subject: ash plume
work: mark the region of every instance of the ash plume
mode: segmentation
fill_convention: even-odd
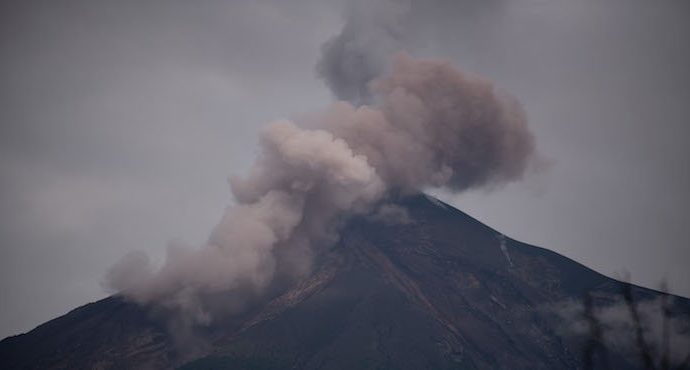
[[[228,208],[206,244],[198,249],[170,248],[165,264],[157,271],[142,254],[129,255],[111,270],[107,279],[110,287],[136,302],[161,306],[182,314],[197,323],[209,323],[220,301],[239,312],[245,303],[265,293],[277,281],[295,281],[309,274],[313,255],[337,240],[340,226],[354,215],[374,215],[391,194],[419,192],[428,187],[444,187],[456,191],[499,184],[520,178],[534,154],[534,141],[520,105],[509,95],[499,91],[487,80],[461,72],[448,61],[416,58],[401,53],[396,56],[385,73],[366,85],[371,104],[356,106],[350,102],[340,101],[298,123],[284,120],[269,124],[260,134],[260,155],[246,178],[231,178],[231,187],[236,203]]]

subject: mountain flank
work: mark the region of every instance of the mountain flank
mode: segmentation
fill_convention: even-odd
[[[184,325],[160,309],[139,306],[116,295],[82,306],[27,333],[0,340],[0,369],[459,369],[571,369],[590,368],[645,369],[636,341],[635,331],[623,331],[601,319],[603,336],[591,330],[579,328],[574,323],[597,324],[599,319],[587,321],[587,312],[619,312],[616,323],[627,321],[634,330],[636,322],[629,318],[625,297],[626,291],[645,318],[645,308],[662,301],[674,341],[688,334],[689,300],[611,279],[554,252],[512,240],[449,205],[423,194],[400,199],[393,205],[405,211],[405,218],[397,221],[365,217],[351,219],[341,233],[340,241],[317,257],[312,274],[294,286],[250,307],[241,313],[203,325]],[[664,354],[649,335],[646,348],[656,362]],[[645,334],[654,330],[645,322],[640,323]],[[677,345],[669,361],[682,349]]]

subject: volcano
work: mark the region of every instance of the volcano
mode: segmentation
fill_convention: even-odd
[[[664,311],[674,319],[689,317],[690,300],[611,279],[554,252],[512,240],[449,205],[422,194],[401,199],[395,204],[406,211],[405,219],[394,222],[368,217],[353,218],[342,231],[340,241],[318,256],[310,277],[233,317],[179,331],[180,325],[158,310],[134,304],[117,295],[80,307],[27,333],[0,341],[0,369],[457,369],[510,369],[645,368],[654,351],[650,343],[647,353],[608,344],[596,330],[579,335],[569,332],[567,323],[554,307],[587,301],[596,310],[624,303],[625,291],[633,303],[670,297]],[[633,330],[629,339],[640,341]],[[593,319],[590,326],[599,327]]]

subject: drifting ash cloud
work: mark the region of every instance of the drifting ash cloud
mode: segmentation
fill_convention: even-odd
[[[392,193],[411,193],[429,187],[444,187],[457,191],[502,183],[520,178],[533,156],[534,142],[520,105],[508,95],[496,90],[489,81],[460,72],[448,60],[416,59],[403,53],[395,57],[389,72],[369,85],[375,104],[357,107],[342,100],[306,120],[304,128],[293,122],[282,120],[269,125],[261,132],[259,157],[247,177],[230,179],[236,204],[228,208],[205,246],[195,250],[171,247],[163,267],[156,271],[143,254],[129,255],[112,268],[107,278],[110,287],[136,302],[160,305],[182,313],[201,323],[207,323],[212,319],[213,300],[207,298],[221,293],[235,297],[236,305],[252,296],[260,296],[279,276],[281,281],[300,278],[309,273],[312,257],[318,248],[337,241],[339,227],[348,217],[375,212],[372,208]]]

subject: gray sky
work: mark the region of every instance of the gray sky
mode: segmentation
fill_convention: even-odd
[[[143,250],[160,259],[169,240],[203,243],[231,199],[226,177],[244,172],[255,157],[257,130],[270,120],[320,109],[333,98],[313,70],[322,43],[341,29],[346,1],[108,1],[2,1],[0,30],[0,174],[0,337],[25,331],[72,308],[107,295],[99,285],[106,270],[129,250]],[[433,1],[415,3],[407,49],[417,55],[450,57],[463,69],[488,76],[523,102],[547,168],[496,191],[440,196],[491,226],[519,240],[550,248],[611,276],[628,270],[635,282],[655,288],[666,277],[673,292],[690,296],[690,250],[684,228],[690,225],[690,149],[686,144],[690,111],[690,5],[687,1],[603,0]]]

